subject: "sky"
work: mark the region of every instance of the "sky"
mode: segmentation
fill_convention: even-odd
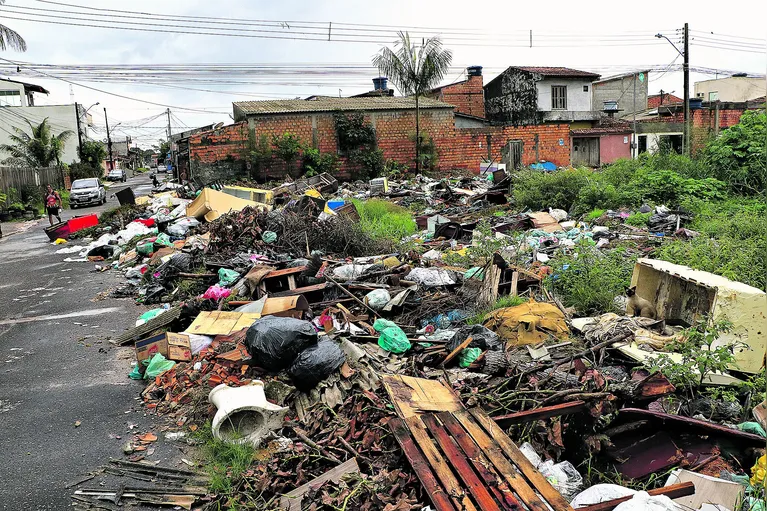
[[[551,1],[525,2],[486,0],[482,2],[410,1],[365,2],[349,0],[287,0],[282,2],[255,0],[135,0],[126,3],[113,0],[6,0],[0,11],[0,22],[21,34],[28,44],[27,52],[0,51],[3,77],[39,84],[50,91],[50,96],[37,95],[37,104],[71,104],[73,100],[89,107],[95,127],[92,138],[105,138],[103,107],[107,109],[114,140],[129,134],[140,147],[148,147],[164,136],[166,106],[170,106],[172,132],[220,122],[231,123],[232,102],[309,96],[315,94],[347,96],[372,89],[371,78],[378,76],[370,60],[383,45],[392,46],[398,29],[407,30],[418,38],[438,35],[453,53],[453,67],[443,83],[462,80],[466,66],[483,65],[485,84],[509,65],[562,66],[598,72],[606,76],[658,67],[649,76],[649,92],[668,91],[682,97],[682,73],[669,65],[681,65],[682,59],[670,43],[653,35],[663,33],[681,48],[680,31],[686,21],[691,30],[690,67],[764,74],[767,67],[767,3],[762,0],[719,2],[714,13],[701,3],[692,9],[688,3],[650,0],[640,3]],[[130,65],[134,74],[120,77],[87,66],[114,66],[118,73]],[[691,82],[717,77],[711,72],[692,72]],[[167,77],[167,66],[183,69],[183,76]],[[222,64],[249,66],[237,75]],[[62,65],[78,67],[76,71],[61,69]],[[166,65],[158,76],[157,65]]]

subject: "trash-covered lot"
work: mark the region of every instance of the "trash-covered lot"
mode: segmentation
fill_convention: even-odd
[[[85,509],[136,503],[215,509],[508,510],[682,508],[759,506],[765,475],[764,353],[767,346],[767,295],[756,287],[654,257],[673,243],[692,243],[703,235],[691,228],[694,212],[661,204],[576,215],[557,208],[519,210],[509,190],[514,178],[501,171],[470,177],[387,179],[340,184],[326,174],[262,189],[249,186],[167,187],[101,217],[98,225],[75,233],[59,250],[71,262],[124,273],[125,283],[109,293],[153,307],[112,343],[135,348],[136,362],[129,377],[147,382],[141,398],[147,412],[167,418],[170,438],[198,447],[187,467],[158,467],[151,463],[152,434],[138,435],[124,446],[126,459],[112,462],[127,481],[125,489],[76,489],[72,503]]]

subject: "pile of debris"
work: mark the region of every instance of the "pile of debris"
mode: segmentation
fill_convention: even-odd
[[[585,243],[604,251],[628,238],[652,246],[662,234],[695,235],[683,228],[685,213],[656,207],[647,230],[624,224],[629,212],[609,212],[593,223],[570,219],[566,211],[514,212],[507,210],[508,178],[501,172],[480,178],[387,180],[341,186],[327,175],[262,190],[239,186],[173,190],[136,201],[145,206],[136,219],[80,249],[87,261],[98,248],[128,283],[115,294],[164,305],[141,316],[136,327],[115,339],[118,344],[135,343],[137,363],[131,376],[149,382],[142,395],[147,410],[171,418],[178,428],[198,428],[210,420],[212,435],[223,442],[245,442],[257,449],[257,461],[243,474],[231,474],[237,490],[222,497],[227,504],[256,509],[419,509],[431,504],[435,509],[629,509],[650,505],[671,509],[673,502],[696,509],[708,501],[735,511],[738,499],[759,495],[765,477],[742,478],[765,448],[764,405],[747,421],[752,402],[735,406],[697,395],[701,385],[730,386],[763,369],[766,293],[723,278],[647,258],[637,261],[626,313],[575,319],[546,285],[549,259]],[[354,199],[377,197],[410,207],[421,231],[405,241],[375,239],[362,230]],[[704,362],[694,358],[699,349],[674,352],[698,339],[721,358]],[[597,472],[652,488],[649,494],[621,486],[601,484]],[[688,366],[688,380],[679,379],[679,366]],[[727,329],[715,330],[710,325],[727,319]]]

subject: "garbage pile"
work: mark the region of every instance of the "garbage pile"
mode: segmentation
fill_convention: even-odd
[[[488,509],[633,509],[650,505],[670,509],[677,505],[698,509],[709,502],[736,511],[738,502],[759,497],[764,481],[765,405],[738,403],[729,390],[763,369],[766,294],[726,279],[647,258],[637,261],[626,312],[575,318],[551,292],[549,260],[585,244],[604,251],[627,239],[639,241],[648,253],[661,236],[694,236],[685,226],[686,214],[659,206],[640,213],[651,214],[646,229],[624,223],[630,212],[609,212],[594,221],[572,218],[563,210],[514,212],[507,202],[508,177],[495,173],[482,177],[435,180],[421,176],[402,182],[387,180],[339,185],[328,175],[262,190],[239,186],[204,188],[197,194],[179,189],[136,201],[145,207],[135,220],[90,242],[76,253],[87,261],[100,257],[125,274],[126,284],[114,293],[158,306],[115,342],[136,347],[136,364],[131,377],[148,381],[142,397],[147,410],[168,417],[179,428],[199,428],[210,420],[212,435],[220,441],[252,445],[258,459],[243,474],[231,474],[234,492],[199,500],[256,509]],[[420,231],[404,240],[382,240],[366,234],[354,201],[376,197],[411,208]],[[712,355],[701,358],[701,345]]]

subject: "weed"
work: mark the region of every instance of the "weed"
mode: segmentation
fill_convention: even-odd
[[[242,473],[246,471],[254,461],[255,449],[249,444],[235,444],[213,438],[210,421],[196,431],[194,436],[200,443],[202,447],[201,452],[210,477],[209,488],[211,492],[220,496],[233,494]]]
[[[417,228],[410,211],[400,206],[384,200],[376,199],[365,201],[354,199],[353,201],[360,215],[360,228],[374,239],[383,239],[395,241],[414,234]]]
[[[561,298],[564,305],[575,307],[578,313],[586,315],[607,312],[617,312],[614,300],[616,296],[622,294],[629,284],[636,258],[626,253],[624,249],[620,248],[607,252],[601,252],[586,241],[577,245],[573,254],[558,255],[553,261],[554,272],[546,281]]]
[[[493,305],[475,312],[473,316],[471,316],[466,320],[466,324],[469,325],[482,324],[486,315],[498,309],[512,307],[526,303],[526,299],[519,296],[508,295],[499,298]]]
[[[604,215],[606,211],[603,209],[594,209],[586,215],[585,220],[590,223],[593,222]]]
[[[642,227],[647,226],[649,220],[651,216],[651,213],[643,213],[637,212],[630,215],[625,221],[626,224],[637,227]]]

